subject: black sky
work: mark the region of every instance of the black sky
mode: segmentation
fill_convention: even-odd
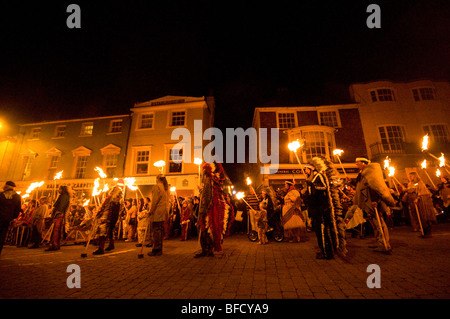
[[[277,88],[286,88],[297,97],[298,104],[334,104],[348,100],[348,85],[355,82],[365,82],[383,79],[406,81],[425,78],[448,81],[450,54],[450,3],[446,0],[370,1],[162,1],[37,1],[0,3],[0,118],[19,123],[127,113],[134,103],[168,95],[204,96],[212,90],[216,99],[216,127],[250,127],[254,107],[276,98]],[[67,7],[71,2],[81,6],[81,29],[70,29],[66,27]],[[381,29],[370,29],[366,26],[367,6],[376,2],[381,8]]]

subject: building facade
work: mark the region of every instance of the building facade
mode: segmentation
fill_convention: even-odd
[[[307,106],[263,107],[255,108],[252,126],[259,132],[261,128],[266,128],[269,136],[271,128],[279,128],[279,170],[273,174],[254,174],[259,178],[257,185],[271,186],[275,189],[284,186],[284,180],[294,180],[298,182],[305,179],[298,161],[306,164],[312,157],[320,155],[325,157],[334,162],[342,177],[356,178],[357,174],[357,169],[355,165],[355,158],[359,156],[366,156],[366,150],[363,131],[357,104],[343,104],[339,105]],[[305,144],[297,151],[298,159],[293,151],[289,150],[288,144],[297,140]],[[345,150],[339,158],[332,153],[336,149]],[[271,165],[258,163],[258,167]],[[270,136],[267,142],[270,144]],[[268,145],[269,151],[272,146]]]
[[[406,174],[411,170],[416,170],[425,182],[431,184],[423,169],[418,169],[425,158],[428,163],[427,172],[435,182],[439,181],[435,173],[439,161],[421,151],[423,136],[429,134],[429,152],[438,157],[443,153],[448,155],[450,151],[450,137],[449,133],[450,121],[450,86],[448,82],[438,82],[426,80],[401,83],[397,83],[390,81],[379,81],[361,84],[352,84],[349,89],[351,98],[358,106],[366,144],[367,152],[372,161],[383,163],[387,156],[398,173],[398,180],[406,183]]]

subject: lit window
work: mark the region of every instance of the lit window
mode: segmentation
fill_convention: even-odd
[[[304,144],[301,149],[301,157],[303,162],[309,162],[313,157],[322,156],[330,160],[333,160],[332,152],[335,148],[334,128],[326,126],[311,125],[309,126],[301,126],[288,131],[289,141],[293,141],[298,140],[303,142]],[[291,156],[290,163],[297,163],[294,156]]]
[[[135,171],[136,175],[143,175],[148,174],[149,170],[150,152],[149,150],[141,150],[136,152],[136,156],[135,161],[136,165],[136,169]]]
[[[92,136],[93,134],[93,123],[91,122],[87,122],[89,123],[83,123],[81,129],[80,136]]]
[[[449,136],[448,129],[447,125],[439,124],[433,124],[431,125],[427,125],[423,127],[424,131],[424,133],[429,135],[432,141],[437,142],[444,143],[448,143],[449,141]]]
[[[174,111],[176,112],[172,112],[171,115],[170,126],[183,126],[185,125],[185,121],[186,113],[185,111]]]
[[[148,114],[143,114],[141,115],[139,124],[138,128],[141,129],[149,129],[153,128],[154,113],[150,113]]]
[[[54,137],[60,138],[65,136],[66,126],[64,125],[62,126],[56,126],[55,131],[55,135]]]
[[[293,128],[296,126],[295,121],[295,113],[289,112],[291,113],[278,113],[278,128]]]
[[[414,89],[412,90],[414,99],[415,101],[428,100],[435,100],[435,90],[432,88],[417,88],[419,89]]]
[[[169,152],[170,156],[169,161],[168,172],[171,173],[181,173],[182,171],[183,150],[182,148],[180,149],[170,149]]]
[[[33,139],[39,139],[40,134],[41,132],[41,128],[33,128],[31,132],[30,138]]]
[[[76,160],[75,178],[77,179],[81,179],[85,177],[86,171],[87,166],[88,156],[78,156]]]
[[[319,121],[320,125],[323,125],[331,127],[337,127],[339,126],[337,112],[335,111],[319,111]]]
[[[110,133],[121,133],[122,131],[122,120],[112,120],[110,123]]]
[[[386,101],[395,101],[395,98],[393,90],[389,89],[376,89],[378,90],[374,90],[370,91],[371,97],[373,102],[374,102],[381,101],[379,102]]]
[[[379,131],[381,142],[384,152],[391,153],[402,152],[404,148],[405,136],[404,126],[382,126],[384,127],[379,127]]]

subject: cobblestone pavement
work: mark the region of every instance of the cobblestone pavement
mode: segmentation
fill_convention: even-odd
[[[448,264],[450,253],[450,224],[439,224],[434,226],[432,238],[422,239],[407,226],[397,227],[390,231],[393,255],[386,255],[375,252],[367,246],[374,238],[360,239],[347,236],[349,253],[348,259],[319,260],[315,258],[317,248],[315,235],[309,232],[309,239],[304,243],[271,242],[267,245],[260,245],[249,241],[245,235],[234,235],[225,239],[223,252],[216,253],[215,257],[192,258],[199,247],[197,240],[192,239],[185,242],[173,238],[164,242],[164,255],[150,258],[147,253],[150,249],[144,248],[144,259],[137,258],[139,250],[134,243],[117,242],[115,250],[102,256],[92,256],[95,247],[89,247],[88,258],[80,258],[85,249],[82,245],[63,246],[58,252],[45,252],[41,249],[30,249],[5,246],[0,259],[0,298],[5,299],[225,299],[400,299],[418,298],[450,299],[450,277]],[[67,280],[71,273],[66,270],[72,263],[80,266],[81,288],[68,288]],[[372,263],[380,266],[381,288],[368,288],[367,279],[373,273],[366,270]]]

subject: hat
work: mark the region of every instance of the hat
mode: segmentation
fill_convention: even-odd
[[[362,162],[366,162],[368,165],[371,161],[370,160],[364,157],[357,157],[355,160],[355,162],[359,161]]]
[[[284,182],[290,185],[294,185],[295,184],[291,181],[287,181],[289,180],[286,181]]]
[[[307,164],[303,164],[303,167],[306,168],[313,170],[315,170],[315,167],[312,165],[308,163]]]
[[[116,186],[121,187],[119,188],[123,188],[125,184],[124,185],[124,180],[123,179],[119,179],[116,184]]]
[[[13,187],[16,187],[16,184],[12,181],[8,181],[7,180],[6,185]]]

